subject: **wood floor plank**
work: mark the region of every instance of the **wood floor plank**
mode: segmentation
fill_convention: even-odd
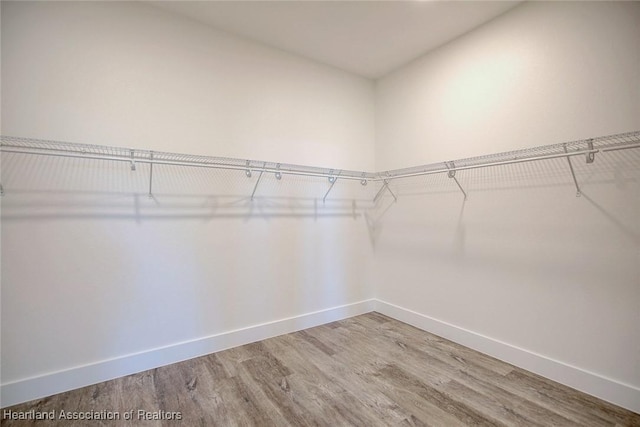
[[[421,360],[432,369],[438,369],[450,378],[459,382],[482,395],[490,395],[497,399],[501,405],[518,405],[518,411],[523,417],[531,420],[544,419],[546,425],[577,425],[581,423],[572,421],[572,414],[562,414],[557,405],[548,406],[540,405],[538,401],[527,399],[514,392],[510,387],[502,387],[510,382],[500,372],[505,370],[493,368],[497,360],[492,361],[487,368],[485,363],[476,363],[474,359],[457,356],[450,348],[437,346],[426,346],[418,341],[408,340],[401,345],[412,355],[411,359]],[[408,369],[420,373],[421,367],[409,364]],[[506,372],[511,373],[514,368],[509,368]],[[415,344],[421,348],[414,347]]]
[[[464,380],[481,394],[492,394],[500,397],[505,401],[531,400],[525,407],[536,412],[540,416],[546,412],[547,418],[565,425],[572,423],[571,418],[581,425],[597,422],[598,417],[585,417],[582,411],[571,410],[558,402],[558,396],[541,400],[539,395],[530,392],[536,389],[531,386],[524,396],[522,392],[527,386],[521,382],[508,380],[504,375],[515,375],[515,371],[525,372],[505,363],[446,340],[415,329],[406,331],[412,339],[405,342],[396,342],[401,346],[413,351],[425,352],[415,356],[433,367],[439,367],[444,371],[451,370],[453,379]],[[491,389],[482,388],[482,384],[488,383],[473,381],[477,378],[490,379]],[[402,334],[395,333],[391,335],[381,335],[398,340]],[[551,389],[557,390],[560,385],[538,377],[552,385]],[[427,341],[418,339],[420,335],[430,337]],[[521,410],[522,415],[527,415],[524,406]],[[499,391],[494,386],[503,387]],[[578,394],[586,396],[583,392]],[[610,425],[597,423],[597,425]]]
[[[250,376],[253,382],[254,386],[260,388],[266,397],[279,412],[282,420],[291,425],[301,425],[310,426],[319,425],[318,420],[314,420],[309,411],[302,405],[298,405],[293,397],[290,393],[290,386],[286,377],[292,373],[287,369],[283,371],[280,364],[274,364],[266,357],[259,356],[242,362],[243,367]],[[282,375],[283,372],[287,372],[287,375]]]
[[[625,419],[620,416],[616,418],[606,414],[612,411],[603,411],[608,404],[585,394],[577,392],[567,387],[565,391],[560,391],[563,386],[537,376],[538,383],[532,386],[521,380],[512,380],[520,377],[524,373],[530,376],[535,375],[501,362],[496,359],[488,360],[489,356],[474,357],[473,351],[469,349],[458,350],[458,345],[439,338],[440,345],[431,345],[432,341],[425,345],[417,340],[411,340],[408,349],[415,343],[420,348],[428,350],[429,355],[416,355],[423,360],[430,360],[431,364],[437,366],[441,363],[450,364],[452,369],[458,370],[454,377],[483,394],[491,394],[509,402],[526,401],[527,405],[519,409],[526,416],[526,408],[533,410],[541,417],[545,411],[548,415],[547,418],[554,419],[561,425],[575,424],[580,425],[611,425]],[[566,405],[566,400],[574,393],[586,399],[580,407],[586,408],[587,413],[591,408],[599,406],[593,403],[600,402],[605,405],[600,408],[591,416],[585,414],[585,409],[577,410],[576,406]],[[494,367],[500,364],[508,365],[507,370]],[[556,392],[554,394],[540,392],[547,388]],[[456,355],[461,352],[465,357]],[[476,381],[479,377],[484,381]],[[504,376],[499,373],[506,372]]]
[[[443,391],[450,395],[454,395],[460,401],[476,410],[489,418],[496,420],[505,425],[546,426],[536,418],[529,418],[523,413],[515,411],[510,407],[491,394],[485,393],[480,393],[455,380],[452,380],[442,386]]]
[[[506,380],[530,391],[527,398],[539,402],[545,402],[548,406],[552,405],[557,412],[562,412],[584,423],[588,422],[594,425],[635,425],[640,426],[640,415],[625,410],[615,405],[557,383],[552,382],[535,374],[516,368],[506,376]]]
[[[331,347],[307,332],[308,331],[300,331],[296,333],[296,334],[316,347],[328,355],[331,356],[335,354],[335,351]]]
[[[230,380],[233,386],[233,395],[223,395],[224,389],[221,392],[227,402],[228,406],[243,414],[241,418],[237,420],[229,420],[226,424],[233,425],[262,425],[267,426],[278,425],[289,425],[282,420],[281,412],[272,403],[267,397],[264,391],[257,385],[255,381],[245,368],[243,363],[251,358],[244,358],[236,359],[238,352],[226,351],[217,354],[221,362],[225,366],[231,366],[234,373]],[[218,416],[219,422],[224,426],[223,418]]]
[[[180,412],[182,416],[182,421],[188,425],[199,426],[212,425],[216,418],[212,416],[212,412],[223,412],[217,392],[216,381],[212,378],[200,359],[194,359],[172,365],[172,369],[158,368],[154,370],[154,381],[156,386],[158,401],[161,410],[168,412]]]
[[[432,384],[439,384],[448,381],[451,377],[451,369],[430,363],[416,363],[416,356],[413,352],[409,351],[407,345],[396,340],[390,340],[386,339],[379,334],[377,330],[366,329],[356,331],[352,329],[342,329],[331,333],[328,337],[340,337],[340,334],[344,334],[344,338],[349,341],[351,346],[359,349],[361,355],[369,355],[369,360],[363,359],[358,362],[358,369],[363,369],[368,366],[372,366],[368,373],[372,373],[378,368],[387,364],[389,360],[406,368],[414,371]],[[349,365],[354,353],[356,352],[351,351],[344,356],[343,361],[344,365]],[[323,334],[322,329],[314,328],[308,331],[309,334]],[[380,348],[384,348],[383,358],[379,356]]]
[[[374,312],[370,312],[372,313],[368,313],[366,317],[362,317],[365,319],[370,319],[382,324],[392,322],[390,321],[394,320],[380,313]]]
[[[260,425],[272,425],[276,424],[275,410],[265,410],[263,406],[259,405],[258,401],[250,391],[249,386],[243,382],[241,378],[237,376],[223,382],[220,388],[220,395],[225,403],[227,410],[224,414],[217,413],[215,417],[219,425],[233,426]]]
[[[335,411],[351,425],[398,425],[411,420],[411,414],[398,412],[396,403],[365,385],[363,380],[347,365],[325,353],[316,346],[303,339],[296,333],[285,337],[272,345],[279,345],[284,354],[293,357],[290,364],[302,377],[311,382],[310,387],[314,389],[318,387],[330,398],[323,396],[325,411]]]
[[[358,351],[349,353],[349,355],[337,354],[333,358],[329,358],[312,348],[307,349],[304,353],[308,356],[310,361],[315,361],[338,382],[355,393],[359,390],[366,390],[367,400],[366,404],[369,410],[377,414],[377,419],[364,425],[394,425],[406,423],[410,425],[445,425],[452,426],[464,424],[440,408],[427,401],[409,393],[401,387],[397,387],[381,378],[375,373],[386,366],[387,361],[380,359],[372,349],[358,345]],[[309,332],[317,332],[316,328]],[[361,422],[354,425],[363,425]]]
[[[2,426],[167,426],[184,425],[197,426],[426,426],[498,425],[565,426],[640,426],[640,415],[585,394],[378,313],[369,313],[339,321],[67,392],[4,409],[2,413],[54,412],[57,418],[51,421],[2,419]],[[60,411],[101,414],[109,411],[121,414],[135,410],[134,420],[60,420]],[[139,409],[143,415],[181,413],[181,421],[137,419]]]
[[[316,366],[307,352],[301,350],[305,344],[319,352],[323,352],[316,342],[312,342],[302,337],[304,342],[292,345],[284,339],[270,340],[264,343],[295,373],[288,377],[289,381],[286,385],[286,389],[301,400],[301,404],[307,407],[309,411],[318,415],[323,414],[328,421],[333,419],[337,424],[345,423],[342,415],[345,398],[353,405],[353,400],[345,394],[345,390],[332,380],[331,376]],[[303,337],[299,332],[290,336]],[[335,399],[338,395],[342,399]]]
[[[221,353],[213,353],[199,358],[210,374],[213,378],[217,379],[232,378],[235,374],[235,369],[230,365],[228,366],[220,359],[219,354]]]
[[[377,375],[383,378],[385,382],[392,384],[398,388],[402,388],[418,396],[437,407],[452,415],[466,425],[493,426],[501,425],[499,423],[486,417],[481,413],[437,388],[426,383],[417,378],[393,364],[389,364],[378,372]]]
[[[511,365],[463,346],[448,340],[399,322],[388,322],[379,329],[382,336],[402,342],[409,342],[419,349],[426,349],[430,352],[436,352],[463,364],[469,362],[502,375],[506,375],[515,368]]]
[[[161,420],[151,420],[139,419],[140,414],[136,411],[144,411],[145,414],[154,413],[161,410],[158,402],[154,378],[153,371],[146,371],[141,373],[131,375],[118,379],[121,386],[119,390],[117,407],[120,414],[124,415],[125,411],[134,411],[133,415],[131,420],[121,420],[123,426],[133,426],[158,427],[162,425]]]
[[[397,365],[401,366],[421,378],[436,386],[447,383],[450,379],[455,376],[458,370],[455,366],[450,366],[435,359],[432,359],[430,355],[426,354],[417,354],[417,351],[410,346],[401,342],[393,341],[393,346],[389,349],[387,354]],[[416,360],[420,360],[425,363],[415,364]],[[373,348],[375,349],[380,344],[376,344]],[[355,340],[359,339],[354,337]]]

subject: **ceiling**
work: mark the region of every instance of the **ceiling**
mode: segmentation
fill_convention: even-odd
[[[196,20],[221,30],[354,73],[369,78],[378,78],[422,55],[475,28],[518,5],[521,1],[150,1],[156,6]]]

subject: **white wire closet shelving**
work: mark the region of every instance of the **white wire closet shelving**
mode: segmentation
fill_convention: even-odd
[[[129,163],[132,170],[136,169],[136,164],[149,164],[149,196],[153,192],[153,165],[166,165],[239,171],[248,177],[258,174],[251,196],[253,200],[263,174],[272,174],[279,180],[284,175],[298,175],[329,179],[330,186],[323,199],[326,199],[335,183],[340,180],[355,180],[366,186],[368,182],[382,182],[382,186],[374,197],[374,203],[386,190],[397,199],[389,187],[389,181],[426,175],[445,173],[452,178],[466,198],[466,193],[455,176],[457,171],[559,158],[567,158],[568,170],[574,181],[577,197],[581,194],[579,185],[573,169],[571,157],[584,156],[585,163],[594,163],[597,153],[604,153],[610,151],[640,148],[640,131],[624,133],[506,152],[379,172],[356,171],[242,159],[184,154],[99,145],[83,144],[7,136],[0,136],[0,152],[44,156],[54,156],[124,162]],[[0,193],[5,193],[0,183]]]

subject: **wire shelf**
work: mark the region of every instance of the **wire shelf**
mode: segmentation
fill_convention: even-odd
[[[349,179],[358,180],[375,178],[374,174],[358,171],[344,170],[311,166],[243,159],[176,153],[100,145],[73,143],[8,136],[0,136],[0,151],[14,153],[95,159],[140,163],[162,164],[192,167],[207,167],[221,169],[260,172],[260,171],[296,175],[326,177],[338,177],[342,179]]]
[[[585,155],[609,151],[632,148],[638,148],[640,143],[640,131],[631,132],[554,144],[467,158],[418,166],[375,173],[378,178],[387,180],[438,173],[447,173],[453,171],[494,166],[505,164],[535,161],[561,157],[570,157],[584,154]]]
[[[339,179],[360,180],[363,184],[369,181],[385,181],[416,176],[439,173],[449,173],[451,177],[455,171],[508,164],[582,155],[593,158],[596,153],[640,147],[640,131],[635,131],[618,134],[493,154],[380,172],[371,172],[346,170],[244,159],[206,156],[98,145],[73,143],[8,136],[0,136],[0,151],[4,152],[131,162],[133,168],[137,163],[160,164],[233,170],[240,170],[246,173],[264,173],[285,174],[328,178],[332,180]]]

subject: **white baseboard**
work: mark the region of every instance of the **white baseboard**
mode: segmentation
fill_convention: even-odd
[[[150,350],[76,367],[61,371],[0,385],[0,407],[5,407],[67,391],[197,357],[230,348],[351,317],[373,311],[375,306],[375,300],[371,299],[354,303],[261,324]]]
[[[76,367],[66,370],[4,384],[0,388],[0,407],[5,407],[155,368],[257,341],[374,311],[411,325],[512,364],[633,411],[640,413],[640,389],[628,384],[623,383],[477,333],[387,302],[372,299],[278,320],[176,344]]]
[[[631,385],[612,379],[548,357],[477,333],[387,302],[376,300],[375,311],[390,317],[483,353],[555,381],[635,412],[640,413],[640,389]]]

